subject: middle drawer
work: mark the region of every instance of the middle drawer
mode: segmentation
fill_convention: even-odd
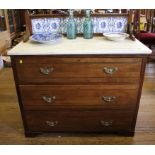
[[[136,85],[38,85],[40,86],[34,85],[20,85],[20,94],[22,99],[22,103],[25,109],[48,109],[46,110],[58,107],[66,108],[81,107],[83,108],[84,106],[88,108],[88,106],[91,107],[108,108],[118,109],[123,108],[130,108],[131,110],[135,108],[138,94],[138,86]]]

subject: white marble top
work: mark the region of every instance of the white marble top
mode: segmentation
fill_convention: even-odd
[[[22,42],[20,43],[8,52],[8,55],[69,55],[88,54],[95,54],[93,55],[102,54],[150,54],[152,51],[138,40],[133,41],[129,39],[125,39],[125,40],[119,42],[106,40],[104,37],[95,37],[92,39],[84,39],[81,37],[77,37],[77,38],[73,40],[69,40],[64,37],[61,42],[54,44],[49,44],[51,43],[46,44],[42,44],[36,43],[29,41],[25,43]]]

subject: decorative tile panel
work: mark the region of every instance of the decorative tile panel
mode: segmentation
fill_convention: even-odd
[[[38,33],[44,33],[58,31],[60,27],[61,19],[59,18],[39,18],[41,19],[37,18],[39,19],[32,19],[32,32],[33,34]]]
[[[114,32],[126,32],[127,24],[127,17],[122,16],[116,17],[118,16],[111,17],[107,16],[109,17],[92,17],[94,29],[94,33]],[[32,32],[33,34],[37,33],[41,33],[54,32],[66,33],[66,27],[68,18],[42,18],[38,19],[32,19]],[[75,18],[75,19],[77,26],[78,33],[82,33],[83,31],[83,22],[85,18],[84,17],[82,18]]]

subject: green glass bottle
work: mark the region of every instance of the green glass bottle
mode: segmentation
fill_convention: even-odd
[[[70,39],[75,39],[76,38],[77,28],[76,23],[74,19],[73,12],[73,10],[69,10],[69,18],[67,22],[67,38]]]
[[[87,10],[89,9],[85,10],[85,19],[83,23],[83,36],[85,39],[89,39],[93,38],[93,23],[90,16],[91,12],[91,10]]]

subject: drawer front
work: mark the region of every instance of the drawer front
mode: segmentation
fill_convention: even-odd
[[[94,61],[90,59],[88,60],[84,58],[75,61],[71,61],[69,58],[63,62],[60,58],[60,61],[53,59],[51,59],[51,61],[47,63],[43,63],[39,61],[40,60],[36,58],[36,62],[32,61],[24,60],[24,57],[23,60],[17,59],[16,61],[17,75],[19,82],[23,83],[26,82],[34,83],[47,82],[47,83],[54,82],[94,82],[99,82],[97,81],[104,82],[124,82],[126,78],[126,82],[136,82],[139,80],[141,67],[141,62],[139,59],[135,59],[135,62],[123,62],[125,61],[122,57],[123,61],[120,58],[118,62],[116,58],[113,58],[114,60],[109,59],[109,62],[105,61],[105,59],[98,60],[98,62],[96,58]],[[130,58],[133,59],[135,58]]]
[[[55,107],[59,107],[70,108],[75,106],[79,106],[84,107],[92,106],[100,108],[108,108],[121,109],[126,108],[130,109],[130,110],[135,108],[138,94],[138,86],[136,85],[38,85],[40,86],[32,85],[21,85],[20,88],[20,92],[22,100],[22,102],[25,108],[32,109],[47,109]]]
[[[28,130],[33,131],[39,132],[44,131],[53,131],[57,132],[62,131],[78,131],[76,132],[83,131],[91,132],[100,131],[114,131],[127,130],[131,130],[132,126],[133,114],[133,112],[110,111],[71,111],[73,112],[67,111],[62,112],[60,111],[53,111],[55,112],[47,111],[26,111],[25,114],[27,125]]]

